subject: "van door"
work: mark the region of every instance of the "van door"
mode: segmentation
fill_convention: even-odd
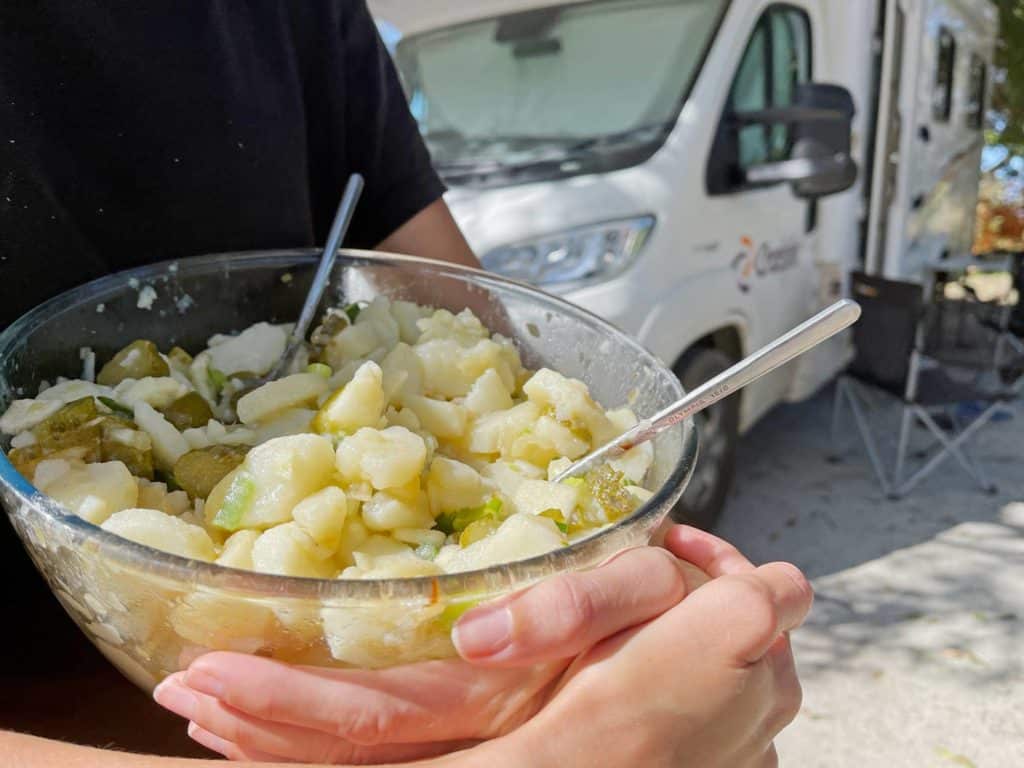
[[[744,172],[759,165],[789,159],[792,144],[789,127],[784,124],[737,126],[738,114],[792,105],[797,85],[811,81],[813,40],[811,21],[806,11],[790,3],[767,6],[756,20],[732,81],[715,141],[709,152],[707,216],[708,227],[717,231],[713,237],[734,273],[735,294],[729,299],[748,319],[747,346],[751,351],[805,319],[813,307],[816,282],[813,264],[813,242],[816,225],[816,204],[797,198],[788,183],[753,186],[743,181]],[[744,396],[743,423],[747,426],[784,396],[793,371],[784,367],[750,388]]]

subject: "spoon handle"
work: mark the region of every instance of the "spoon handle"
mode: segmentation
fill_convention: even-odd
[[[331,226],[321,259],[300,314],[289,338],[287,349],[269,378],[276,378],[289,367],[296,351],[304,342],[308,331],[313,321],[331,275],[340,245],[348,229],[364,184],[364,179],[359,173],[353,173],[350,177]]]
[[[701,411],[800,355],[851,325],[859,318],[861,310],[856,302],[844,299],[836,303],[690,392],[681,399],[585,456],[554,478],[555,482],[581,475],[607,460],[616,458],[634,446],[646,442],[675,424]]]

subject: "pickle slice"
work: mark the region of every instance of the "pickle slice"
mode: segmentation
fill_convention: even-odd
[[[31,482],[33,479],[38,463],[44,459],[43,453],[41,447],[37,444],[33,444],[28,446],[20,448],[12,449],[7,452],[7,458],[18,472],[24,477]]]
[[[96,382],[103,386],[115,386],[125,379],[140,379],[148,377],[160,377],[169,375],[169,367],[166,361],[161,357],[158,349],[153,342],[146,340],[136,340],[117,352],[112,359],[105,364],[97,376]]]
[[[249,446],[225,445],[215,445],[205,448],[191,451],[183,455],[174,465],[173,474],[176,483],[193,498],[206,499],[217,484],[228,474],[238,467],[243,461],[249,449]]]
[[[154,464],[151,444],[151,440],[148,435],[140,431],[132,421],[114,416],[110,416],[102,419],[101,453],[102,461],[122,461],[132,475],[149,480],[154,480]]]
[[[180,431],[192,428],[204,427],[214,416],[212,411],[206,400],[196,392],[189,392],[176,400],[163,410],[163,416]]]
[[[98,411],[94,398],[90,396],[68,403],[33,429],[42,458],[49,458],[59,453],[73,455],[87,462],[96,462],[101,460],[102,419]]]

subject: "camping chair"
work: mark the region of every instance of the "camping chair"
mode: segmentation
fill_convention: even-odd
[[[891,498],[899,498],[907,493],[949,457],[953,457],[982,489],[991,493],[997,491],[983,470],[966,452],[966,442],[989,422],[1004,402],[1013,398],[1012,392],[986,390],[976,383],[951,377],[950,368],[921,353],[924,300],[921,286],[914,283],[891,281],[854,272],[851,276],[851,294],[862,306],[862,317],[854,327],[855,358],[848,370],[838,379],[833,412],[832,435],[834,455],[838,459],[839,432],[843,406],[848,404],[876,476],[884,492]],[[893,476],[887,476],[875,438],[864,411],[872,405],[874,392],[901,399],[902,409]],[[924,425],[935,439],[939,449],[905,480],[904,472],[912,427],[916,420]],[[980,414],[968,423],[960,425],[955,406],[963,402],[982,402],[985,406]],[[946,413],[954,431],[948,432],[937,423],[937,416]]]

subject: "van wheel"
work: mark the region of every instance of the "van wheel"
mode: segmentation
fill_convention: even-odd
[[[734,475],[740,411],[739,397],[732,396],[708,408],[695,416],[700,440],[698,459],[691,479],[680,501],[671,514],[675,520],[711,531],[721,514]],[[735,362],[722,351],[708,348],[695,348],[684,354],[674,369],[685,389],[689,391],[730,367]]]

